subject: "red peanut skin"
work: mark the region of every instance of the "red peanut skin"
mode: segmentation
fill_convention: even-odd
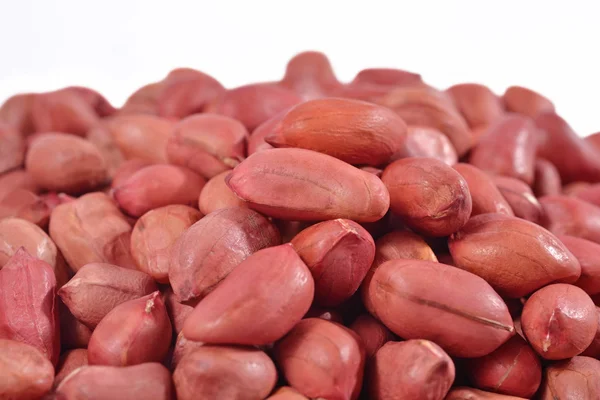
[[[142,272],[124,268],[104,263],[90,263],[79,269],[73,278],[59,290],[58,294],[63,302],[77,319],[93,330],[105,316],[118,305],[130,300],[136,299],[152,293],[157,290],[154,280],[148,275]]]
[[[455,368],[452,359],[435,343],[425,340],[409,340],[402,342],[388,342],[379,350],[371,360],[368,370],[369,393],[372,400],[392,399],[399,398],[409,400],[443,400],[452,385],[455,377]]]
[[[304,100],[309,100],[326,96],[332,93],[342,85],[336,77],[330,62],[326,55],[320,52],[312,51],[306,51],[296,55],[287,63],[285,74],[280,83],[280,85],[293,91]]]
[[[235,207],[246,207],[245,202],[236,196],[228,186],[225,181],[226,177],[229,175],[230,171],[228,170],[217,175],[210,179],[203,188],[199,196],[198,205],[201,212],[206,215],[210,213],[221,209]]]
[[[148,166],[152,165],[152,162],[138,158],[134,158],[129,160],[122,162],[116,170],[115,168],[114,174],[112,178],[111,186],[113,189],[120,186],[130,177],[138,171]]]
[[[99,118],[94,109],[84,100],[80,94],[72,90],[65,89],[55,91],[36,95],[32,101],[31,108],[31,116],[35,132],[61,132],[68,133],[80,136],[84,136],[92,127],[98,123]]]
[[[57,283],[57,287],[61,287],[69,278],[66,264],[62,256],[54,243],[46,233],[36,225],[23,219],[15,218],[5,218],[0,220],[0,269],[7,263],[21,246],[31,255],[49,264],[53,268]]]
[[[540,386],[542,374],[542,367],[538,356],[521,336],[516,335],[493,352],[481,358],[467,360],[467,373],[471,382],[478,388],[503,394],[527,398],[531,398],[536,392]]]
[[[226,91],[207,104],[204,112],[220,114],[236,119],[246,126],[249,131],[253,130],[261,124],[269,119],[283,110],[301,102],[301,98],[293,92],[282,87],[277,86],[273,84],[251,84],[231,89]]]
[[[349,84],[345,84],[333,91],[332,95],[336,97],[355,99],[379,104],[382,100],[396,88],[396,86],[364,83],[359,84],[357,83],[351,83]]]
[[[478,168],[472,165],[464,163],[458,163],[452,167],[466,180],[472,200],[472,216],[488,213],[501,213],[514,217],[514,213],[506,200],[501,194],[491,177]]]
[[[395,89],[376,102],[395,111],[409,125],[424,126],[437,129],[446,135],[452,143],[459,157],[465,155],[474,144],[474,139],[466,122],[455,107],[450,98],[444,93],[423,85],[408,86]]]
[[[66,352],[62,355],[59,363],[57,367],[57,371],[56,375],[54,379],[54,387],[57,387],[70,373],[74,371],[80,367],[88,365],[87,353],[87,349],[75,349]]]
[[[528,221],[500,214],[483,214],[471,219],[467,225],[451,237],[448,243],[452,257],[458,267],[482,277],[504,297],[513,298],[523,297],[552,282],[561,282],[572,283],[578,280],[582,270],[576,258],[558,238],[543,228]]]
[[[505,303],[489,284],[479,277],[454,267],[428,261],[414,260],[391,260],[380,266],[375,272],[368,289],[369,300],[366,305],[371,313],[382,322],[393,332],[403,338],[410,339],[421,338],[434,341],[452,356],[471,358],[483,356],[493,351],[510,338],[514,332],[512,319]]]
[[[12,169],[20,167],[23,163],[25,156],[25,144],[20,132],[8,125],[3,123],[0,120],[0,175]]]
[[[495,174],[507,176],[519,179],[530,185],[534,182],[534,172],[538,139],[538,132],[532,120],[526,117],[508,114],[500,119],[487,130],[471,153],[470,158],[470,163],[484,171]]]
[[[384,325],[369,314],[365,313],[358,316],[354,322],[348,327],[351,329],[360,337],[366,353],[366,357],[371,357],[385,344],[390,341],[395,339],[395,335],[386,327]]]
[[[204,179],[187,168],[164,164],[158,164],[146,167],[136,172],[118,187],[114,189],[113,196],[121,208],[130,216],[138,217],[155,208],[176,204],[192,206],[196,204],[199,195],[205,183]]]
[[[588,347],[581,355],[598,359],[600,356],[600,308],[596,306],[596,311],[598,315],[598,327],[594,338],[592,342]]]
[[[374,104],[356,100],[337,98],[327,98],[308,101],[294,107],[288,112],[270,134],[265,137],[265,141],[275,147],[291,147],[307,149],[330,155],[351,164],[358,165],[362,164],[376,166],[388,163],[402,147],[406,139],[407,127],[403,120],[391,110]]]
[[[166,368],[158,363],[146,363],[127,367],[101,366],[85,366],[78,369],[64,379],[56,389],[56,398],[62,400],[77,400],[81,399],[94,400],[116,399],[125,400],[151,399],[156,400],[171,400],[175,399],[170,373]]]
[[[426,158],[408,158],[398,160],[387,166],[384,171],[381,179],[389,191],[390,195],[390,208],[407,226],[416,231],[429,236],[446,236],[461,228],[467,222],[472,210],[472,202],[467,183],[460,174],[444,163],[438,160]]]
[[[552,365],[546,368],[544,376],[544,383],[539,395],[539,400],[572,399],[597,399],[600,395],[600,361],[589,357],[578,356]]]
[[[362,385],[365,360],[365,352],[357,335],[352,331],[335,323],[316,318],[309,318],[299,322],[288,335],[275,345],[274,354],[276,362],[290,386],[309,398],[325,398],[329,400],[353,400],[358,398]]]
[[[90,142],[72,135],[57,133],[46,133],[36,137],[29,147],[26,160],[26,168],[38,186],[46,190],[77,194],[95,189],[107,182],[108,177],[106,164],[100,151]]]
[[[17,189],[8,193],[0,199],[0,219],[10,217],[17,217],[28,221],[39,226],[44,229],[48,226],[51,211],[48,205],[43,198],[28,190],[24,189]]]
[[[58,305],[59,303],[59,311],[61,348],[63,351],[68,349],[87,348],[92,332],[92,330],[75,318],[69,310],[59,298]]]
[[[541,113],[554,111],[554,106],[552,102],[540,94],[530,89],[518,86],[510,86],[505,92],[502,98],[504,105],[507,111],[521,114],[533,118]]]
[[[591,241],[572,236],[564,235],[557,235],[561,241],[578,260],[581,267],[581,274],[579,279],[572,284],[579,287],[590,295],[600,294],[600,257],[600,245]]]
[[[185,231],[202,217],[201,213],[196,209],[183,205],[169,205],[164,207],[157,208],[148,212],[138,219],[133,229],[131,237],[131,253],[139,270],[148,274],[159,283],[168,283],[169,266],[172,248],[176,241]]]
[[[585,141],[589,143],[592,146],[598,151],[600,151],[600,132],[598,132],[585,137]]]
[[[170,163],[186,167],[208,179],[213,177],[238,165],[245,155],[246,143],[248,132],[242,123],[229,117],[215,114],[201,114],[188,117],[179,122],[170,136],[167,145],[167,157]]]
[[[68,91],[75,93],[86,103],[94,110],[99,117],[107,117],[113,115],[117,111],[103,95],[92,89],[86,87],[78,86],[71,86],[63,89],[63,90]]]
[[[484,85],[472,83],[465,83],[452,86],[445,91],[451,96],[454,103],[468,124],[472,128],[491,125],[501,118],[504,113],[504,108],[500,98]]]
[[[54,367],[48,359],[37,349],[27,344],[12,340],[0,339],[0,371],[2,371],[2,379],[0,379],[0,398],[10,400],[22,400],[37,399],[41,398],[51,390],[54,377]]]
[[[420,157],[435,158],[451,166],[458,162],[458,157],[454,148],[448,137],[443,134],[439,131],[433,128],[417,126],[407,126],[407,135],[404,148],[394,155],[394,159],[412,157]]]
[[[353,167],[342,161],[324,154],[308,150],[287,148],[266,150],[254,154],[238,165],[226,179],[227,184],[237,196],[248,202],[249,207],[274,218],[302,221],[315,221],[339,218],[351,219],[357,222],[371,222],[381,219],[389,209],[389,193],[379,178],[369,173]]]
[[[169,268],[169,280],[178,299],[183,302],[193,302],[202,298],[213,290],[246,258],[261,249],[281,244],[281,239],[277,230],[266,218],[254,211],[244,208],[228,208],[215,211],[205,216],[193,225],[182,234],[172,247]]]
[[[158,107],[158,100],[160,96],[165,89],[166,85],[166,81],[161,81],[148,84],[143,86],[138,89],[128,97],[125,103],[118,112],[117,115],[121,116],[140,115],[147,115],[156,116],[159,114]]]
[[[32,192],[32,193],[36,194],[40,192],[31,175],[23,169],[16,169],[0,175],[0,201],[7,195],[16,190],[20,189]]]
[[[589,240],[600,244],[600,208],[582,200],[566,196],[545,196],[539,199],[544,211],[544,215],[543,226],[556,235],[567,235],[574,236]]]
[[[4,122],[26,136],[27,136],[34,132],[33,122],[31,116],[31,105],[37,94],[31,93],[24,93],[12,96],[5,101],[0,107],[0,121]]]
[[[277,379],[277,372],[275,366],[271,360],[264,352],[255,349],[238,347],[208,346],[202,346],[182,358],[174,372],[173,377],[178,400],[211,399],[231,399],[242,400],[263,399],[268,396],[275,386]]]
[[[315,287],[310,271],[294,250],[290,244],[261,249],[246,259],[232,271],[226,279],[199,303],[184,324],[183,333],[189,339],[206,343],[254,345],[263,345],[276,341],[286,334],[308,311],[313,300]]]
[[[535,176],[532,188],[537,198],[548,195],[557,195],[561,193],[562,185],[560,175],[554,164],[542,158],[538,158],[535,163]]]
[[[508,396],[500,394],[482,391],[477,389],[470,388],[464,387],[455,387],[447,395],[444,400],[527,400],[520,397]]]
[[[535,119],[535,123],[541,131],[538,155],[546,159],[555,165],[560,174],[563,184],[578,181],[596,182],[600,181],[600,158],[597,150],[591,146],[582,138],[578,136],[564,119],[551,112],[539,114]]]
[[[266,400],[305,400],[309,399],[292,388],[286,386],[280,388],[273,394]]]
[[[589,296],[581,289],[572,285],[564,284],[554,284],[545,287],[534,293],[526,302],[521,317],[521,322],[524,334],[535,351],[547,360],[559,360],[575,356],[581,353],[593,342],[598,326],[598,316],[595,305]]]
[[[403,86],[418,85],[423,83],[420,74],[398,69],[388,68],[369,68],[359,71],[353,80],[351,84],[362,85],[370,85],[389,86],[393,87],[398,86]]]
[[[248,140],[247,147],[247,155],[249,156],[257,152],[273,148],[273,146],[266,142],[265,139],[268,135],[271,135],[284,117],[286,116],[289,109],[285,109],[261,124],[257,128],[253,130]]]
[[[502,176],[496,176],[492,178],[498,189],[509,205],[515,215],[520,218],[536,223],[540,222],[543,214],[543,210],[541,205],[534,195],[530,187],[521,180],[514,178]]]
[[[175,334],[178,335],[182,330],[185,322],[187,318],[193,310],[193,307],[179,302],[172,289],[169,287],[164,293],[164,299],[165,305],[171,321]]]
[[[599,207],[600,207],[600,184],[596,183],[582,188],[573,195],[582,200],[586,201]],[[600,150],[599,153],[600,156]]]
[[[163,301],[159,291],[157,291],[149,295],[122,303],[116,307],[105,316],[93,331],[88,347],[88,359],[90,365],[102,365],[123,366],[162,361],[167,354],[170,346],[172,334],[172,327]]]
[[[205,345],[201,342],[190,341],[186,338],[180,333],[177,337],[172,354],[170,366],[171,370],[175,370],[182,359],[187,355],[194,352],[197,349]]]
[[[32,257],[21,247],[0,272],[0,338],[14,340],[28,344],[36,348],[43,354],[56,366],[60,353],[60,331],[58,307],[56,293],[56,280],[53,269],[44,261]]]
[[[304,230],[292,239],[291,243],[298,254],[309,268],[315,281],[315,304],[327,307],[334,307],[339,305],[355,293],[373,262],[375,250],[375,244],[369,233],[358,224],[350,220],[338,219],[313,225]]]
[[[224,92],[225,88],[216,79],[209,75],[196,70],[189,78],[175,81],[172,78],[170,83],[166,84],[157,99],[158,115],[169,118],[181,119],[196,113],[202,112],[207,104],[216,97]]]
[[[113,201],[103,193],[96,192],[87,194],[73,201],[59,205],[53,210],[49,230],[50,236],[60,250],[71,268],[75,272],[85,265],[94,262],[110,263],[127,268],[135,268],[135,264],[129,252],[131,227],[125,217],[118,209]]]

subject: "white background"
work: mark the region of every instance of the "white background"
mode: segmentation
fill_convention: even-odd
[[[160,79],[175,66],[191,66],[211,74],[229,87],[254,81],[275,80],[282,76],[287,60],[299,51],[311,49],[327,52],[341,80],[350,80],[358,70],[367,67],[397,67],[421,73],[427,82],[441,88],[467,81],[484,83],[500,94],[511,84],[527,85],[554,100],[558,111],[583,136],[600,130],[600,7],[597,0],[559,1],[517,0],[407,1],[329,1],[325,0],[265,1],[168,1],[135,0],[131,1],[41,0],[0,0],[0,102],[15,92],[49,90],[72,84],[85,85],[98,89],[118,106],[140,85]]]

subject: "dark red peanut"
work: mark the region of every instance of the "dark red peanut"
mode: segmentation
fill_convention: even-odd
[[[458,163],[453,168],[464,178],[467,183],[472,200],[472,216],[488,213],[500,213],[513,216],[514,214],[510,206],[499,190],[490,176],[478,168],[472,165],[464,163]]]
[[[404,147],[393,158],[422,157],[435,158],[451,166],[458,162],[458,157],[454,148],[448,137],[443,134],[439,131],[433,128],[417,126],[408,126],[407,131],[407,135]]]
[[[275,345],[275,359],[287,381],[292,387],[309,398],[325,398],[329,400],[354,400],[358,398],[363,380],[363,372],[365,361],[365,352],[357,335],[352,331],[340,325],[317,318],[311,318],[300,321],[289,334]]]
[[[600,244],[600,208],[582,200],[571,197],[556,195],[558,196],[545,196],[539,199],[544,211],[544,215],[543,226],[556,235],[567,235],[574,236],[589,240]]]
[[[552,365],[546,368],[544,376],[544,383],[539,395],[539,400],[574,399],[583,399],[588,400],[600,398],[600,361],[589,357],[578,356]]]
[[[542,158],[538,158],[535,163],[535,176],[532,188],[536,196],[540,197],[548,195],[557,195],[561,193],[561,180],[560,175],[554,164]]]
[[[543,228],[526,220],[499,214],[483,214],[471,219],[464,228],[453,235],[449,241],[449,248],[457,267],[473,273],[483,278],[502,295],[511,298],[517,298],[527,295],[552,282],[562,282],[573,283],[579,278],[581,271],[579,263],[575,257],[558,238]]]
[[[471,128],[484,127],[491,125],[504,115],[504,109],[501,99],[487,87],[483,85],[472,83],[456,84],[445,91],[450,94],[454,103]]]
[[[600,244],[595,243],[581,238],[565,235],[559,235],[558,237],[561,241],[578,260],[581,267],[581,274],[579,279],[573,284],[579,287],[590,295],[592,295],[600,293]]]
[[[60,335],[62,350],[68,349],[87,348],[92,332],[92,330],[75,318],[61,300],[59,298],[58,302],[60,317]]]
[[[348,327],[351,329],[361,338],[367,357],[371,357],[385,344],[390,341],[395,339],[395,335],[386,327],[384,325],[369,314],[362,314]]]
[[[306,314],[314,298],[314,281],[308,269],[289,243],[257,251],[239,264],[220,285],[199,303],[184,324],[183,333],[188,339],[209,343],[264,345],[279,339],[287,333]]]
[[[541,220],[543,212],[541,205],[534,195],[530,187],[521,180],[514,178],[502,176],[496,176],[492,178],[494,183],[513,211],[515,216],[538,224]]]
[[[598,327],[594,338],[592,342],[588,347],[581,355],[590,357],[598,359],[600,358],[600,308],[596,306],[596,310],[598,315]]]

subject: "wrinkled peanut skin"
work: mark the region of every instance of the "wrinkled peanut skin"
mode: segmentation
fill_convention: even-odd
[[[365,313],[358,316],[354,322],[348,327],[351,329],[360,337],[366,353],[366,357],[371,357],[384,345],[388,342],[396,338],[394,334],[386,327],[384,325],[369,314]]]
[[[0,220],[0,269],[4,266],[20,247],[24,247],[29,254],[49,264],[53,269],[56,279],[58,289],[69,280],[69,274],[66,263],[51,238],[40,228],[36,225],[23,219],[15,218],[5,218]]]
[[[546,368],[544,376],[544,382],[539,397],[540,400],[570,399],[596,399],[600,397],[600,361],[589,357],[578,356],[552,365]]]
[[[56,294],[56,278],[50,265],[43,261],[29,255],[24,248],[19,248],[0,272],[0,338],[20,341],[36,348],[56,366],[60,353],[60,332],[58,306]]]
[[[274,354],[275,359],[289,385],[304,395],[310,398],[325,398],[329,400],[354,400],[358,398],[361,389],[366,355],[359,338],[353,331],[335,323],[316,318],[309,318],[301,321],[293,328],[291,332],[275,345]]]
[[[182,358],[174,372],[173,377],[178,400],[211,399],[222,399],[243,400],[264,399],[273,389],[277,380],[277,372],[272,360],[262,351],[250,348],[217,346],[202,346]]]
[[[520,397],[509,396],[490,392],[487,392],[476,389],[464,387],[456,387],[451,390],[445,398],[445,400],[527,400]]]
[[[472,216],[488,213],[500,213],[512,216],[515,214],[510,206],[498,189],[491,177],[483,171],[472,165],[464,163],[458,163],[452,167],[464,178],[467,183],[472,200]]]
[[[151,399],[156,400],[171,400],[175,399],[170,373],[162,364],[152,362],[126,367],[102,366],[84,366],[76,370],[62,381],[56,389],[57,400],[77,400],[81,399],[94,400],[116,399],[123,400]]]
[[[227,185],[225,181],[226,177],[229,175],[230,171],[228,170],[217,175],[210,179],[203,188],[199,196],[198,205],[201,212],[206,215],[210,213],[224,208],[239,207],[246,207],[245,202],[236,196],[233,192]]]
[[[15,168],[19,167],[23,164],[25,153],[25,145],[21,133],[10,126],[0,121],[0,175]]]
[[[506,305],[487,282],[475,275],[457,268],[429,261],[413,260],[391,260],[377,268],[367,290],[368,301],[364,302],[370,312],[396,334],[405,339],[415,339],[420,338],[434,341],[452,356],[471,358],[483,356],[493,351],[510,338],[514,332],[513,322]]]
[[[132,175],[119,186],[113,190],[113,196],[121,208],[130,216],[138,217],[155,208],[176,204],[192,206],[196,204],[201,191],[205,183],[204,179],[192,171],[184,167],[165,164],[155,164],[141,169]]]
[[[41,398],[51,390],[54,378],[54,368],[51,362],[37,349],[27,344],[16,341],[0,338],[0,368],[2,379],[0,379],[0,398],[10,400],[28,400]]]
[[[508,114],[492,125],[479,140],[478,144],[471,153],[469,161],[473,165],[484,171],[494,174],[507,176],[519,179],[530,185],[533,183],[537,147],[538,143],[538,133],[534,123],[531,119],[518,115]]]
[[[397,88],[378,100],[378,104],[396,111],[407,125],[425,126],[439,130],[450,139],[459,157],[465,155],[474,144],[474,138],[466,122],[456,108],[448,95],[444,93],[423,85],[414,85],[407,87]]]
[[[248,136],[248,131],[242,123],[230,117],[214,114],[196,114],[181,120],[174,128],[173,132],[169,137],[167,145],[167,157],[170,163],[186,167],[208,179],[213,177],[236,166],[245,157],[246,143]]]
[[[202,112],[207,104],[216,97],[224,92],[225,88],[213,77],[199,71],[195,71],[195,74],[191,73],[189,78],[172,81],[164,87],[157,99],[158,107],[158,114],[164,117],[169,118],[181,119],[196,113]]]
[[[86,102],[80,94],[75,91],[67,89],[63,89],[52,92],[38,94],[33,98],[31,106],[31,116],[35,132],[62,132],[76,135],[83,136],[94,126],[98,123],[99,118],[96,112],[89,103]]]
[[[92,333],[88,347],[88,358],[90,365],[128,366],[150,362],[161,362],[167,354],[170,346],[172,334],[172,327],[163,301],[159,291],[149,295],[122,303],[109,312],[100,322]]]
[[[373,262],[375,250],[375,244],[369,233],[353,220],[337,219],[313,225],[304,230],[292,239],[291,243],[296,251],[309,268],[315,281],[315,304],[334,307],[339,305],[355,293]]]
[[[312,150],[332,156],[354,165],[369,165],[376,166],[388,163],[405,143],[407,127],[403,120],[391,110],[374,104],[351,99],[327,98],[308,101],[294,107],[286,114],[270,135],[265,136],[265,141],[275,147],[292,147]]]
[[[292,91],[273,84],[250,84],[225,91],[207,104],[204,112],[220,114],[240,121],[250,132],[261,124],[282,111],[301,102],[301,98]]]
[[[536,223],[540,222],[542,218],[543,212],[541,205],[528,185],[519,179],[502,176],[495,176],[492,179],[498,189],[509,205],[515,215],[520,218]]]
[[[389,193],[379,178],[369,173],[353,167],[342,161],[324,154],[304,149],[287,148],[266,150],[254,154],[238,165],[226,179],[227,184],[237,196],[246,201],[251,208],[272,217],[288,220],[306,221],[325,220],[339,218],[351,219],[357,222],[371,222],[381,219],[389,209]]]
[[[59,205],[53,210],[49,230],[50,236],[60,250],[71,268],[75,272],[85,265],[94,262],[108,263],[127,268],[136,268],[129,250],[130,244],[131,226],[112,200],[104,193],[96,192],[84,195],[76,200]]]
[[[148,295],[157,290],[154,280],[148,275],[142,272],[104,263],[90,263],[79,269],[73,278],[59,290],[58,294],[63,302],[77,319],[93,330],[105,316],[118,305],[128,301]]]
[[[544,211],[544,219],[542,222],[544,227],[556,235],[568,235],[583,238],[594,242],[600,244],[600,208],[582,200],[567,196],[559,195],[557,196],[545,196],[539,199]]]
[[[507,111],[524,115],[533,118],[541,113],[554,111],[554,106],[552,102],[540,94],[530,89],[518,86],[510,86],[505,92],[502,98],[504,105]]]
[[[446,164],[438,160],[426,158],[407,158],[395,161],[385,168],[381,179],[390,193],[390,209],[410,228],[429,236],[447,236],[461,228],[467,221],[472,211],[472,202],[467,183],[461,175]]]
[[[542,367],[538,356],[521,336],[516,335],[493,352],[481,358],[472,359],[467,361],[467,373],[471,382],[478,388],[512,396],[531,398],[536,392],[540,386],[542,374]]]
[[[72,372],[80,367],[88,365],[87,353],[87,349],[76,349],[65,352],[62,356],[56,369],[57,371],[56,375],[54,379],[54,387],[56,387]]]
[[[90,142],[72,135],[56,133],[48,133],[37,136],[29,147],[26,160],[26,168],[38,186],[47,190],[77,194],[95,189],[107,182],[108,177],[106,164],[99,150]]]
[[[558,238],[540,226],[525,220],[500,214],[483,214],[471,219],[464,228],[453,235],[449,241],[449,248],[457,267],[475,274],[483,278],[502,295],[509,298],[517,298],[527,295],[552,282],[560,282],[573,283],[578,280],[582,270],[577,259]]]
[[[183,205],[170,205],[151,210],[138,219],[133,228],[131,239],[131,253],[139,270],[146,273],[160,283],[168,283],[169,266],[172,248],[176,241],[185,231],[202,217],[201,213],[196,209]]]
[[[455,375],[455,368],[452,359],[435,343],[425,340],[408,340],[403,342],[388,342],[379,349],[369,364],[367,376],[368,378],[370,399],[377,400],[400,398],[408,400],[443,400],[452,385]]]
[[[600,254],[600,244],[595,243],[584,239],[566,235],[558,235],[558,237],[565,246],[569,249],[579,262],[581,267],[581,274],[579,279],[573,284],[579,287],[590,295],[600,294],[600,259],[598,255]]]
[[[289,61],[286,67],[285,75],[279,84],[284,87],[293,91],[304,100],[309,100],[317,98],[326,97],[337,89],[342,85],[336,77],[330,62],[326,55],[320,52],[312,51],[306,51],[298,54]]]
[[[182,333],[189,339],[206,343],[256,345],[263,345],[271,343],[283,337],[308,311],[314,298],[315,284],[310,271],[289,243],[260,250],[244,260],[209,294],[197,305],[186,321]]]
[[[504,112],[504,108],[500,98],[487,87],[483,85],[471,83],[465,83],[452,86],[445,91],[451,96],[455,105],[471,128],[484,127],[491,125],[503,116]]]
[[[235,207],[218,210],[205,216],[181,234],[179,238],[172,247],[169,268],[169,280],[178,299],[183,302],[194,301],[201,299],[213,290],[246,258],[260,249],[278,245],[282,242],[278,231],[267,219],[255,211],[244,208]]]
[[[537,198],[548,195],[557,195],[561,193],[562,185],[560,175],[554,164],[542,158],[537,158],[535,165],[535,176],[532,188]]]
[[[526,302],[521,316],[521,321],[524,334],[534,350],[544,358],[550,360],[559,360],[575,356],[581,353],[593,342],[598,326],[598,316],[595,305],[589,296],[581,289],[575,286],[566,284],[554,284],[545,287],[534,293]]]
[[[564,119],[552,112],[539,114],[534,120],[541,134],[539,138],[538,156],[546,159],[552,163],[556,167],[560,174],[563,184],[575,181],[580,181],[595,182],[600,181],[600,158],[597,150],[591,146],[582,138],[578,136]]]
[[[418,126],[407,126],[407,135],[404,147],[394,155],[394,159],[412,157],[425,157],[438,159],[451,166],[458,162],[458,157],[454,148],[448,137],[443,134],[439,131],[433,128]]]

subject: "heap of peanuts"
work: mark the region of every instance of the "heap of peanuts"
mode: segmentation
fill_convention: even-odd
[[[282,80],[227,89],[210,76],[192,69],[175,69],[162,80],[140,88],[118,110],[91,88],[70,87],[52,92],[14,95],[0,109],[0,399],[184,400],[201,399],[236,400],[366,399],[435,400],[600,400],[600,235],[600,133],[583,139],[556,113],[552,102],[532,90],[514,86],[499,96],[481,84],[460,84],[442,91],[424,83],[418,74],[392,69],[364,69],[349,83],[339,83],[325,55],[307,51],[291,59]]]

